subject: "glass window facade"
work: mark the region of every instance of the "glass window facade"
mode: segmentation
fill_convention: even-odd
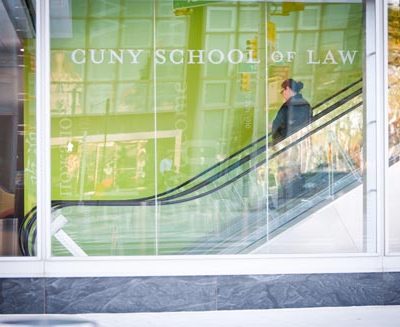
[[[388,2],[388,93],[388,132],[389,144],[388,148],[389,156],[388,183],[388,196],[387,200],[388,208],[388,245],[389,252],[400,253],[400,228],[398,216],[398,207],[397,195],[399,190],[398,183],[399,176],[400,140],[400,135],[399,131],[400,125],[400,3],[396,0],[392,0]]]
[[[38,224],[42,222],[51,234],[41,257],[126,256],[236,255],[371,254],[380,253],[379,239],[384,239],[387,253],[400,254],[400,228],[397,217],[398,207],[397,165],[399,156],[400,34],[400,4],[398,0],[388,0],[384,8],[387,12],[388,87],[387,94],[387,170],[385,195],[379,193],[375,160],[380,156],[375,139],[375,108],[367,100],[369,81],[382,72],[372,70],[365,55],[369,30],[366,21],[367,1],[197,1],[181,0],[91,1],[87,0],[49,1],[49,24],[49,48],[50,60],[49,83],[40,86],[50,97],[49,106],[39,113],[38,120],[50,114],[50,217],[38,216],[41,196],[37,189],[37,133],[36,94],[41,94],[36,86],[37,58],[36,2],[2,0],[0,4],[0,137],[0,256],[36,256],[39,251]],[[375,189],[386,202],[385,216],[380,216]],[[387,234],[380,235],[376,229],[384,221]]]
[[[201,1],[195,4],[190,1],[165,0],[155,1],[72,1],[50,1],[50,33],[51,205],[51,256],[126,256],[159,255],[360,253],[376,251],[376,217],[367,215],[370,203],[364,199],[370,185],[366,183],[368,173],[365,156],[367,150],[366,107],[364,103],[365,48],[364,3],[355,1],[339,3],[313,2]],[[35,185],[31,183],[25,195],[21,242],[23,254],[35,255],[37,212],[34,201]],[[25,133],[25,166],[35,158],[34,147],[29,143]],[[26,107],[31,116],[23,116],[24,128],[34,130],[33,110]]]
[[[36,130],[35,85],[35,4],[30,1],[5,1],[0,1],[0,144],[0,256],[11,256],[28,255],[33,253],[28,244],[20,247],[18,234],[20,229],[28,225],[27,219],[36,209]],[[35,229],[36,221],[31,221]],[[21,248],[26,250],[21,252]]]

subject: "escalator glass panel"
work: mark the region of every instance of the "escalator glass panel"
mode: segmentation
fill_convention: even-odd
[[[269,171],[275,177],[268,189],[270,200],[268,220],[270,240],[263,245],[255,248],[254,253],[286,253],[363,252],[367,250],[363,226],[367,229],[363,209],[363,178],[364,112],[362,108],[363,50],[363,4],[359,3],[269,3],[268,19],[271,38],[268,43],[269,57],[268,92],[277,96],[269,98],[269,121],[272,132],[272,146],[268,163]],[[308,116],[308,103],[313,108],[311,122]],[[353,201],[350,209],[345,199],[351,197]],[[281,83],[286,79],[290,83]],[[347,217],[351,209],[352,215]]]

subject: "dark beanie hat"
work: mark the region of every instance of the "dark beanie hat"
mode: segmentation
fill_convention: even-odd
[[[281,86],[284,90],[287,86],[288,87],[292,90],[297,93],[300,92],[301,89],[303,89],[303,83],[299,81],[297,82],[293,79],[290,78],[290,79],[285,80],[281,85]]]

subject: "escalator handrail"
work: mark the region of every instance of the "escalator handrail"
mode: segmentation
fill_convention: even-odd
[[[313,111],[314,111],[321,106],[334,98],[348,90],[359,83],[362,82],[362,78],[350,84],[344,88],[317,104],[313,107]]]
[[[218,167],[237,156],[248,149],[268,138],[272,135],[269,132],[268,135],[265,135],[254,141],[243,148],[232,154],[223,160],[215,164],[179,185],[171,189],[161,193],[157,194],[157,198],[162,197],[179,189],[183,187],[197,179],[201,177],[210,171]],[[347,91],[362,81],[362,79],[359,79],[324,100],[313,107],[311,111],[314,111],[321,106],[334,98]],[[333,105],[313,116],[313,121],[314,121],[327,114],[337,108],[338,106]],[[334,104],[340,102],[342,104],[347,101],[342,102],[343,98]],[[146,198],[155,198],[155,195]],[[358,91],[362,92],[361,87]],[[343,99],[348,99],[348,96]],[[354,91],[351,95],[354,95]]]
[[[334,117],[330,120],[322,124],[311,131],[300,137],[281,149],[278,150],[271,154],[270,158],[269,156],[269,160],[270,160],[274,158],[278,155],[292,147],[296,145],[308,137],[312,135],[326,127],[333,122],[341,118],[350,112],[354,110],[363,104],[363,102],[361,101]]]
[[[192,197],[188,198],[181,199],[177,201],[166,201],[162,199],[156,202],[157,204],[162,205],[176,204],[194,200],[203,197],[221,189],[231,184],[245,175],[249,173],[267,162],[265,157],[264,159],[257,163],[253,166],[224,183],[210,190]],[[357,108],[363,104],[360,102],[353,106],[332,119],[306,134],[292,142],[288,146],[281,149],[273,153],[269,156],[268,160],[271,160],[283,152],[292,147],[324,128]]]

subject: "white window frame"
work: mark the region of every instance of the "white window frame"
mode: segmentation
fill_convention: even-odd
[[[374,154],[376,161],[376,206],[377,228],[376,232],[377,242],[377,251],[373,253],[341,254],[287,255],[212,255],[188,256],[92,257],[79,258],[73,257],[52,257],[50,227],[51,212],[50,119],[50,75],[49,0],[37,0],[37,53],[36,60],[37,74],[36,78],[37,98],[37,158],[38,230],[38,253],[36,257],[26,257],[0,258],[1,269],[0,277],[66,277],[89,276],[163,276],[263,274],[334,273],[400,271],[400,255],[385,255],[385,230],[384,217],[386,209],[385,197],[387,169],[387,142],[386,116],[384,110],[378,110],[376,118],[376,139],[370,142],[376,142]],[[366,0],[366,25],[371,44],[367,45],[366,64],[366,83],[369,89],[376,90],[376,94],[366,98],[368,108],[385,108],[387,79],[386,74],[386,20],[387,0]]]
[[[390,225],[390,221],[389,217],[391,214],[389,207],[389,183],[392,183],[389,180],[389,146],[388,148],[389,140],[389,132],[388,128],[389,124],[388,113],[389,109],[388,96],[389,83],[388,78],[388,21],[388,12],[389,0],[384,0],[385,9],[383,13],[384,17],[383,20],[384,35],[383,46],[384,50],[383,57],[383,66],[384,74],[383,78],[384,92],[384,102],[385,106],[384,115],[385,122],[384,123],[386,128],[385,131],[385,145],[384,149],[385,161],[385,170],[384,175],[386,183],[385,186],[385,194],[388,194],[388,196],[384,199],[386,218],[384,230],[386,236],[385,241],[385,260],[391,265],[397,265],[397,261],[400,256],[400,251],[390,251],[389,233]]]

